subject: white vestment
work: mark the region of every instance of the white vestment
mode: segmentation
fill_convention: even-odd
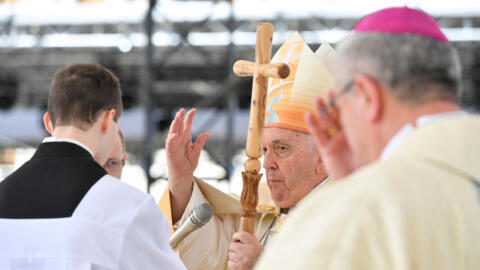
[[[40,270],[72,269],[79,270],[136,269],[142,270],[155,269],[186,269],[168,244],[169,233],[169,224],[155,203],[152,197],[110,176],[106,175],[91,187],[75,210],[72,216],[67,218],[35,219],[0,219],[0,269],[4,270],[8,269],[17,270],[23,269]]]

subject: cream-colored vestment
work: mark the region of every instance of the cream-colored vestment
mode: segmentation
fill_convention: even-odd
[[[423,125],[409,134],[389,153],[388,157],[368,165],[344,179],[316,192],[300,203],[290,216],[281,232],[262,256],[255,269],[357,269],[422,270],[427,269],[444,270],[475,270],[480,268],[480,116],[460,116],[447,118]]]
[[[208,223],[198,230],[192,233],[181,242],[179,244],[176,249],[180,258],[189,270],[199,270],[226,269],[228,258],[228,249],[233,233],[238,230],[240,218],[239,214],[241,209],[239,199],[218,190],[198,178],[195,178],[194,186],[191,198],[187,206],[181,219],[176,225],[183,224],[193,208],[205,202],[209,202],[214,208],[215,216]],[[264,245],[270,241],[277,233],[282,221],[273,206],[267,186],[262,184],[259,193],[259,206],[271,206],[273,207],[263,207],[264,211],[260,211],[255,218],[255,233],[258,240]],[[162,210],[171,223],[171,209],[168,190],[167,189],[159,203]]]

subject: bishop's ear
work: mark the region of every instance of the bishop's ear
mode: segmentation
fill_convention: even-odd
[[[43,116],[43,121],[45,130],[51,135],[52,135],[53,131],[53,127],[50,116],[49,115],[47,111]]]
[[[357,103],[360,107],[359,110],[363,116],[366,121],[371,122],[376,122],[380,117],[382,109],[382,94],[383,88],[379,82],[372,78],[366,75],[357,75],[355,78],[355,86],[354,86],[357,96]]]

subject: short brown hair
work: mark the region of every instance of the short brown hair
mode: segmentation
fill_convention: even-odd
[[[48,111],[53,127],[64,125],[72,125],[83,130],[87,130],[96,121],[98,114],[106,110],[113,109],[115,110],[114,120],[117,121],[122,112],[121,92],[119,79],[109,70],[101,66],[93,64],[73,64],[57,72],[54,77],[48,101]]]

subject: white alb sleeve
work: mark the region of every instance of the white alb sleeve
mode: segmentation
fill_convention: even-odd
[[[165,217],[151,196],[148,196],[139,207],[126,227],[123,235],[123,241],[120,247],[117,260],[118,260],[119,269],[143,269],[141,270],[158,269],[172,270],[179,269],[186,269],[182,262],[171,248],[169,244],[169,226]]]

